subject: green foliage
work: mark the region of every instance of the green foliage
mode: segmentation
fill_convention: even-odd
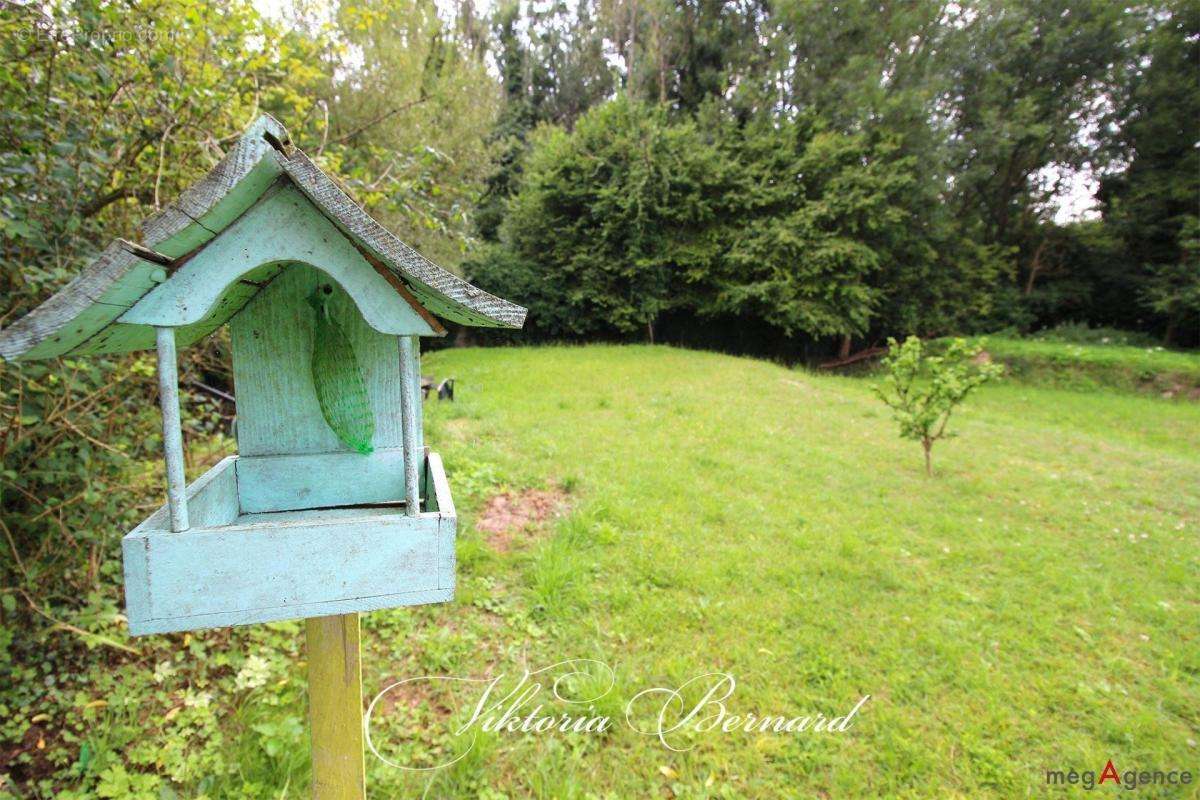
[[[500,243],[481,251],[467,263],[467,272],[482,286],[519,299],[531,308],[529,330],[548,337],[641,336],[653,340],[655,324],[664,313],[681,310],[697,316],[760,320],[784,336],[864,335],[881,321],[937,330],[988,317],[990,288],[1003,268],[993,250],[959,241],[945,224],[921,224],[935,204],[919,174],[918,164],[893,138],[829,131],[810,119],[742,125],[715,107],[707,110],[700,123],[669,119],[664,110],[622,97],[583,115],[572,132],[549,126],[534,135],[519,188],[508,203]]]
[[[1179,339],[1190,345],[1200,344],[1200,224],[1196,200],[1200,195],[1200,152],[1195,145],[1200,136],[1200,84],[1194,79],[1200,67],[1200,6],[1193,2],[1171,2],[1163,10],[1161,20],[1139,44],[1137,55],[1143,68],[1132,71],[1124,99],[1116,116],[1120,122],[1110,146],[1130,161],[1126,169],[1107,178],[1101,186],[1105,220],[1123,244],[1133,280],[1127,283],[1147,311],[1154,315],[1168,345]]]
[[[875,393],[892,411],[892,415],[899,426],[901,438],[920,441],[924,450],[926,473],[932,475],[931,450],[936,441],[952,434],[947,431],[947,426],[953,412],[973,391],[986,382],[1001,375],[1004,370],[1001,366],[979,358],[983,346],[968,344],[964,339],[952,339],[940,355],[930,355],[919,337],[909,335],[901,345],[893,338],[889,339],[889,352],[883,362],[885,373],[881,382],[874,387]]]
[[[1111,345],[1123,346],[1154,347],[1156,343],[1153,337],[1148,334],[1100,326],[1091,326],[1085,323],[1070,322],[1060,324],[1027,336],[1028,340],[1058,342],[1070,344]]]
[[[1200,354],[1167,350],[1147,336],[1101,329],[1091,330],[1077,326],[1064,327],[1020,339],[1003,336],[989,336],[987,353],[1006,368],[1006,373],[1027,383],[1094,391],[1101,388],[1154,393],[1161,396],[1195,400],[1200,396]]]
[[[901,156],[894,142],[818,130],[803,122],[780,125],[759,124],[747,127],[741,137],[729,137],[738,176],[736,191],[726,194],[727,209],[722,216],[724,239],[730,242],[710,277],[717,295],[700,309],[756,314],[788,335],[797,332],[818,336],[866,333],[885,293],[877,279],[884,265],[906,255],[932,259],[931,248],[907,241],[910,233],[919,236],[913,209],[906,204],[916,183],[914,160]]]
[[[536,224],[518,198],[527,166],[543,156],[525,133],[539,121],[556,121],[569,131],[584,107],[609,102],[603,48],[626,102],[654,104],[676,125],[695,124],[717,158],[712,174],[722,200],[707,204],[717,222],[705,226],[703,257],[688,265],[686,286],[675,286],[666,321],[722,319],[732,347],[746,327],[806,347],[814,339],[859,337],[874,342],[897,330],[933,335],[1011,327],[1027,330],[1074,318],[1135,329],[1155,324],[1187,344],[1194,344],[1194,263],[1188,260],[1182,214],[1194,212],[1195,153],[1196,44],[1194,3],[1138,3],[1126,7],[1096,0],[977,0],[949,5],[931,0],[886,7],[864,0],[833,4],[808,0],[732,5],[696,0],[673,4],[614,1],[524,14],[508,4],[494,17],[507,100],[495,136],[507,144],[481,205],[480,231],[493,242],[513,213],[519,230]],[[528,291],[539,320],[586,305],[588,260],[571,260],[585,242],[536,256],[495,247],[477,257],[469,269]],[[1115,203],[1098,223],[1061,225],[1052,220],[1068,179],[1105,175],[1113,199],[1127,183],[1130,226],[1122,235]],[[573,333],[556,319],[544,332],[556,336],[630,333],[636,324],[589,322]],[[1157,255],[1139,254],[1129,235],[1163,239]],[[577,288],[570,293],[537,284],[566,271]],[[563,221],[543,222],[548,240]],[[759,352],[778,352],[770,342],[760,342]]]
[[[703,274],[715,251],[706,236],[721,201],[725,167],[691,123],[670,125],[663,111],[621,97],[582,116],[572,133],[551,125],[536,132],[519,193],[512,198],[502,231],[504,250],[493,250],[469,265],[469,274],[481,284],[529,302],[532,326],[537,332],[564,337],[627,335],[647,330],[652,339],[654,322],[663,311],[680,302],[691,275]],[[533,290],[531,297],[519,293],[525,286]]]
[[[443,19],[434,0],[355,0],[333,4],[336,27],[331,33],[317,6],[309,7],[315,19],[301,19],[302,28],[314,31],[310,36],[324,46],[321,59],[322,83],[316,97],[307,99],[311,113],[288,112],[281,120],[303,120],[304,129],[292,135],[321,165],[344,180],[352,196],[399,237],[438,263],[453,269],[469,249],[474,235],[473,204],[483,190],[495,149],[486,139],[498,116],[501,92],[485,66],[485,28],[467,4],[453,22]]]
[[[250,3],[148,0],[119,4],[86,0],[0,6],[0,287],[4,325],[50,296],[116,236],[138,240],[137,225],[215,165],[246,125],[264,110],[277,116],[311,155],[342,178],[351,194],[407,239],[452,266],[470,244],[470,206],[490,168],[485,135],[495,119],[499,95],[467,30],[437,16],[434,3],[338,4],[339,26],[265,20]],[[120,536],[162,503],[161,442],[152,356],[140,355],[0,365],[0,796],[28,798],[156,797],[277,797],[307,783],[302,683],[295,669],[297,629],[238,630],[130,641],[122,616]],[[232,405],[219,394],[232,392],[227,336],[223,332],[183,355],[181,386],[189,478],[231,450]],[[270,665],[269,683],[247,686],[243,653]]]

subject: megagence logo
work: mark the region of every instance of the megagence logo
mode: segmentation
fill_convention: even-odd
[[[1046,781],[1047,785],[1068,786],[1078,786],[1086,790],[1091,790],[1109,783],[1112,788],[1131,790],[1146,786],[1181,786],[1193,783],[1193,774],[1187,770],[1137,770],[1131,769],[1120,773],[1110,758],[1099,775],[1093,770],[1078,771],[1074,769],[1046,771]]]

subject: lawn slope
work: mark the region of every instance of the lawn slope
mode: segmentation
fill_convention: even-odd
[[[866,693],[872,696],[852,730],[842,736],[707,734],[681,754],[619,725],[602,743],[588,736],[484,735],[455,767],[428,774],[404,773],[368,757],[375,798],[429,790],[429,797],[1041,797],[1046,769],[1101,769],[1109,757],[1122,769],[1194,767],[1198,760],[1200,503],[1200,407],[1125,394],[1086,393],[1004,384],[987,388],[955,418],[960,437],[936,446],[934,479],[924,477],[918,446],[901,440],[865,381],[806,374],[763,362],[665,348],[592,346],[580,348],[453,350],[428,355],[422,372],[457,378],[457,403],[427,404],[427,440],[444,456],[461,514],[459,601],[449,606],[369,615],[365,687],[369,695],[400,675],[494,675],[586,656],[614,666],[618,685],[601,710],[619,717],[621,702],[648,686],[673,686],[706,671],[726,671],[737,677],[734,713],[841,712]],[[396,704],[377,724],[390,756],[412,765],[458,751],[442,735],[454,700],[432,689]],[[564,486],[571,509],[566,517],[502,542],[474,530],[472,522],[491,495]]]

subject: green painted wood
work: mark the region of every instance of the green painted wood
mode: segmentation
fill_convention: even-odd
[[[438,514],[408,518],[399,507],[360,507],[340,518],[327,511],[287,512],[301,517],[292,521],[272,520],[270,515],[245,515],[235,524],[212,528],[193,528],[182,534],[165,531],[141,531],[126,542],[127,548],[141,548],[147,566],[144,586],[127,586],[127,592],[149,599],[150,617],[131,616],[130,623],[136,634],[145,629],[141,623],[171,619],[173,631],[320,615],[307,607],[325,603],[351,604],[335,613],[384,607],[372,598],[440,590],[443,577],[439,555],[445,545]],[[409,604],[401,597],[393,605]]]
[[[310,367],[316,318],[306,299],[320,287],[331,286],[330,313],[337,319],[353,348],[362,371],[375,421],[373,444],[376,449],[399,448],[403,445],[399,412],[401,403],[398,338],[378,332],[366,323],[350,296],[320,271],[306,265],[290,265],[231,320],[233,362],[238,418],[237,435],[240,454],[250,456],[351,451],[329,428],[319,406]]]
[[[384,228],[352,200],[303,153],[297,150],[280,161],[285,173],[306,196],[341,230],[359,246],[373,254],[399,278],[426,308],[441,316],[469,325],[519,329],[524,323],[526,309],[482,290],[432,263]]]
[[[238,254],[221,248],[229,230],[255,226],[245,221],[273,193],[283,187],[308,199],[311,213],[295,227],[263,224],[256,233],[285,248],[309,233],[308,223],[339,232],[347,245],[411,308],[424,325],[410,330],[392,321],[379,307],[390,305],[367,274],[360,272],[359,287],[345,286],[363,304],[362,311],[379,330],[396,334],[445,335],[434,314],[468,325],[520,328],[527,310],[481,290],[432,263],[381,226],[343,192],[334,181],[291,144],[287,130],[269,115],[260,116],[244,133],[226,156],[206,175],[141,227],[144,247],[117,239],[62,290],[0,333],[0,358],[11,360],[126,352],[154,347],[153,333],[141,326],[178,327],[176,342],[181,348],[202,339],[228,320],[253,294],[243,290],[226,295],[230,282],[219,280],[221,273],[189,265],[194,260],[223,262],[216,265],[229,271]],[[132,314],[166,275],[165,265],[185,274],[205,275],[192,290],[203,292],[203,309],[184,320],[174,320],[160,307],[154,319],[142,317],[143,311]],[[321,234],[321,243],[303,256],[287,255],[276,260],[320,261],[320,247],[335,241]],[[317,263],[323,268],[335,271],[337,264]],[[179,305],[176,314],[189,310]]]
[[[333,291],[330,286],[309,296],[309,304],[313,309],[315,324],[310,372],[323,418],[342,443],[360,454],[368,455],[373,451],[374,419],[361,369],[355,351],[337,319],[333,318],[327,306],[328,295]]]
[[[423,459],[418,437],[420,425],[420,397],[419,342],[416,336],[400,338],[401,415],[404,458],[403,472],[406,497],[419,497],[419,466]],[[406,503],[406,513],[413,517],[420,512],[420,502]]]
[[[427,505],[422,515],[437,514],[441,521],[440,534],[440,546],[438,559],[439,573],[439,589],[449,591],[452,596],[456,586],[456,549],[457,515],[440,455],[425,449],[426,458],[423,468],[429,486],[426,491]]]
[[[148,246],[171,257],[178,257],[191,252],[221,231],[253,204],[281,171],[277,152],[270,139],[282,143],[288,141],[288,131],[270,115],[261,115],[247,128],[237,142],[211,171],[184,191],[161,212],[146,220],[142,227],[142,237]]]
[[[406,500],[403,476],[404,455],[402,449],[380,449],[367,456],[356,453],[326,453],[271,456],[243,456],[238,460],[237,481],[241,507],[244,511],[255,513],[349,505],[396,503]]]
[[[184,465],[184,456],[178,390],[177,354],[174,328],[160,327],[156,331],[158,381],[162,419],[163,445],[171,527],[173,532],[187,531],[189,524]]]
[[[118,239],[108,246],[92,264],[56,295],[0,333],[0,356],[8,360],[30,360],[63,355],[95,336],[122,314],[142,296],[167,276],[162,264],[144,259],[134,252],[137,248],[129,242]],[[148,337],[153,342],[153,332]]]
[[[268,265],[289,262],[306,263],[321,269],[354,298],[365,320],[380,333],[434,335],[435,331],[329,220],[292,186],[280,186],[273,189],[223,233],[189,259],[183,266],[121,316],[121,321],[134,324],[183,326],[198,323],[210,314],[225,291],[255,269]]]
[[[231,524],[238,518],[240,511],[236,472],[237,456],[227,456],[186,488],[190,522],[197,528],[217,527]],[[170,531],[169,506],[163,505],[134,530]]]
[[[309,687],[309,713],[311,734],[312,794],[314,800],[364,800],[366,795],[359,614],[351,614],[313,618],[306,621],[306,635]]]
[[[162,507],[123,538],[127,615],[133,635],[189,630],[364,611],[450,600],[454,591],[454,550],[456,515],[440,458],[429,452],[424,468],[432,496],[425,512],[412,518],[397,504],[251,513],[241,509],[235,478],[242,458],[228,457],[187,488],[192,527],[185,533],[171,533],[168,507]]]

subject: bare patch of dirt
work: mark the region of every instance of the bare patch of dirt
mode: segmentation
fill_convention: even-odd
[[[487,543],[498,552],[507,552],[523,534],[528,534],[541,523],[564,512],[567,504],[566,494],[558,486],[547,489],[531,489],[518,492],[506,492],[495,495],[488,499],[475,522],[475,528],[485,535]]]
[[[384,685],[388,687],[380,701],[379,714],[389,715],[399,708],[407,712],[416,712],[420,709],[429,710],[435,717],[446,718],[453,714],[453,709],[449,707],[441,696],[432,690],[432,682],[423,680],[411,680],[404,682],[397,678],[386,681]]]

